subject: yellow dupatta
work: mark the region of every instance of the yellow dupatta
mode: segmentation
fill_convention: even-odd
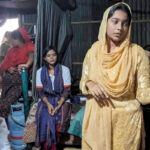
[[[118,98],[122,96],[127,93],[130,87],[133,82],[136,70],[137,62],[137,50],[136,52],[137,45],[130,44],[130,39],[131,25],[130,25],[126,39],[122,42],[120,46],[116,48],[115,52],[107,53],[107,47],[106,34],[107,22],[108,14],[110,10],[114,5],[106,10],[103,16],[103,19],[101,24],[98,38],[99,40],[93,44],[91,48],[88,52],[85,58],[83,65],[83,69],[82,76],[80,84],[80,88],[84,94],[89,94],[89,93],[85,86],[86,81],[92,80],[100,84],[108,94],[112,98]],[[87,143],[91,150],[111,150],[111,122],[111,110],[112,110],[111,106],[100,107],[96,101],[92,98],[87,100],[87,105],[86,106],[82,132],[83,136],[83,140]],[[130,7],[125,3],[121,3],[126,5],[130,10]],[[90,115],[90,120],[89,118]]]
[[[135,49],[138,47],[134,46],[134,47],[130,44],[130,40],[131,24],[126,38],[118,48],[117,46],[115,52],[109,53],[107,53],[107,47],[106,34],[107,22],[108,14],[110,10],[113,6],[111,6],[105,11],[102,22],[100,28],[99,36],[98,37],[99,41],[92,46],[91,51],[91,57],[96,58],[91,61],[91,66],[96,68],[95,69],[95,73],[90,75],[90,79],[95,81],[101,84],[107,93],[112,97],[116,98],[121,96],[125,94],[129,89],[133,81],[135,74],[137,62],[137,52]],[[128,6],[130,8],[127,4],[123,3],[124,4]]]

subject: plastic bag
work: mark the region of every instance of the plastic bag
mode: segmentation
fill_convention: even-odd
[[[9,142],[8,139],[9,129],[8,131],[7,125],[4,118],[0,117],[0,140],[1,138],[0,143],[0,150],[11,150],[11,148],[9,147],[11,147]]]

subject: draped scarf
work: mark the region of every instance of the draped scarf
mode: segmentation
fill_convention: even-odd
[[[95,74],[97,74],[97,76],[92,76],[91,78],[95,78],[96,77],[96,81],[102,85],[105,90],[111,97],[116,98],[117,98],[123,95],[128,91],[132,84],[135,74],[136,70],[137,58],[137,53],[136,46],[134,46],[130,43],[130,39],[131,25],[130,25],[128,33],[125,40],[122,42],[120,46],[116,47],[115,51],[110,53],[107,52],[107,42],[106,35],[107,21],[109,10],[113,7],[109,7],[105,12],[103,18],[103,20],[101,24],[99,33],[98,38],[99,40],[97,44],[92,46],[91,50],[93,50],[91,55],[95,57],[95,61],[93,60],[91,65],[93,66],[97,64],[99,64],[95,70]],[[121,3],[126,5],[129,9],[130,11],[130,7],[125,3]]]
[[[48,70],[46,66],[44,66],[42,67],[41,76],[41,81],[43,85],[43,92],[47,93],[48,95],[55,96],[60,98],[61,94],[63,93],[64,89],[62,74],[62,66],[59,64],[57,64],[54,69],[54,78],[55,76],[54,83],[54,88],[53,90],[52,83],[52,82],[49,76]]]
[[[36,115],[37,129],[37,130],[39,134],[37,134],[36,139],[35,145],[39,145],[40,140],[41,141],[45,141],[46,139],[46,144],[47,144],[49,148],[52,144],[52,143],[56,144],[56,128],[55,128],[57,123],[55,118],[57,117],[55,116],[51,116],[48,112],[47,105],[42,101],[40,101],[38,107]],[[45,66],[42,67],[41,74],[41,80],[43,87],[42,92],[45,97],[47,97],[50,104],[53,105],[54,109],[58,104],[58,102],[64,90],[64,87],[62,75],[62,66],[59,64],[57,64],[54,69],[54,75],[55,79],[54,80],[54,89],[53,87],[51,79],[49,76],[48,68]],[[42,116],[43,114],[46,118],[44,122],[43,121],[42,123],[40,119]],[[61,113],[61,109],[57,112],[60,113]],[[40,126],[40,121],[41,123],[41,125]],[[41,129],[43,128],[44,130]],[[45,125],[46,123],[46,127]],[[45,132],[46,130],[46,134]]]

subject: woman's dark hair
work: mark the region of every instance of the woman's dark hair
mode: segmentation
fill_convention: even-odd
[[[11,38],[17,40],[15,39],[19,39],[22,43],[25,43],[25,41],[23,37],[19,31],[17,30],[13,31],[11,33]]]
[[[56,51],[55,52],[57,56],[57,58],[56,65],[58,62],[58,53],[55,47],[53,46],[49,46],[45,48],[43,52],[43,59],[47,54],[50,50]],[[46,63],[44,59],[44,64],[48,67],[47,61]]]
[[[47,53],[51,50],[54,50],[55,51],[57,56],[58,56],[58,53],[55,47],[53,46],[49,46],[45,48],[43,52],[43,57],[45,57]]]
[[[110,10],[108,15],[108,19],[114,15],[115,11],[119,10],[123,11],[127,14],[128,18],[128,22],[130,26],[131,20],[131,13],[128,7],[124,4],[120,4],[113,6]]]

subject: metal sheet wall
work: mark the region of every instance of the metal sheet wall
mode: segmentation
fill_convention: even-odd
[[[28,32],[32,35],[34,34],[34,26],[36,25],[37,15],[35,14],[20,14],[20,20],[19,18],[20,22],[20,26],[26,28]]]
[[[71,43],[72,55],[72,74],[73,74],[78,78],[80,78],[82,69],[82,63],[86,53],[94,41],[96,41],[102,16],[106,8],[115,3],[113,0],[76,0],[77,2],[77,9],[71,13],[71,17],[73,32],[73,39]],[[148,0],[122,0],[127,3],[131,6],[131,7],[133,14],[133,21],[132,26],[131,41],[136,43],[144,47],[147,45],[150,45],[150,1]],[[33,25],[35,25],[37,16],[34,14],[24,14],[26,15],[21,15],[21,25],[25,27],[32,35],[33,31]]]
[[[89,49],[93,42],[97,40],[98,30],[99,32],[99,27],[102,17],[103,14],[106,8],[115,3],[113,0],[77,0],[77,4],[78,6],[76,10],[71,14],[73,30],[73,35],[74,33],[73,39],[71,44],[72,50],[72,61],[73,59],[72,66],[72,73],[77,76],[76,77],[80,79],[82,68],[82,63],[86,53],[88,49]],[[124,2],[128,3],[131,7],[133,14],[133,21],[132,26],[131,41],[140,45],[143,47],[147,46],[145,45],[150,45],[150,1],[148,0],[143,0],[145,1],[139,0],[124,0]]]

